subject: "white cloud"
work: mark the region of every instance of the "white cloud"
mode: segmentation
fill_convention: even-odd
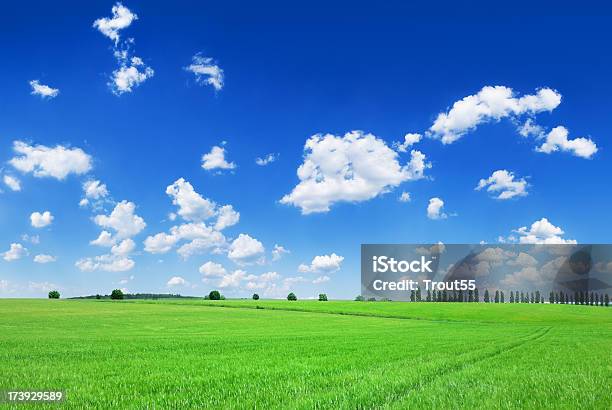
[[[384,141],[371,134],[365,134],[360,131],[353,131],[341,137],[329,134],[313,136],[306,141],[304,162],[298,169],[297,173],[300,181],[290,194],[286,195],[281,199],[281,203],[293,205],[300,208],[303,214],[329,211],[331,205],[337,202],[356,202],[368,200],[389,191],[403,182],[422,178],[425,169],[432,166],[425,162],[425,155],[415,149],[411,153],[410,163],[402,166],[398,161],[398,154],[386,145]]]
[[[92,168],[91,157],[82,150],[78,148],[69,148],[64,146],[58,145],[52,148],[41,145],[32,146],[22,141],[15,141],[13,144],[13,150],[22,156],[17,156],[8,161],[11,165],[20,171],[26,173],[32,173],[36,177],[51,177],[62,180],[72,173],[79,175],[86,173]]]
[[[546,140],[536,151],[549,154],[558,150],[569,152],[576,156],[588,159],[592,157],[598,150],[596,144],[590,139],[580,137],[570,140],[568,138],[569,132],[564,126],[557,126],[550,131],[546,136]]]
[[[174,276],[170,278],[167,283],[167,286],[171,287],[174,286],[183,286],[187,284],[187,281],[183,278],[179,276]]]
[[[226,205],[220,207],[217,212],[217,220],[215,224],[215,229],[219,231],[236,224],[239,223],[240,213],[235,211],[231,205]]]
[[[188,223],[172,227],[169,233],[161,233],[145,238],[145,251],[152,253],[165,253],[172,249],[176,244],[182,240],[186,240],[190,241],[179,248],[177,252],[185,259],[192,255],[197,254],[214,247],[221,247],[225,245],[225,237],[219,232],[203,223]]]
[[[402,202],[409,202],[411,201],[411,197],[409,192],[403,191],[405,192],[402,192],[399,198],[399,201]]]
[[[560,236],[564,234],[564,231],[559,227],[555,226],[549,222],[547,218],[542,218],[542,219],[533,223],[530,228],[523,226],[514,231],[520,235],[519,242],[523,244],[575,244],[578,242],[573,239],[565,239]]]
[[[94,219],[96,224],[104,228],[110,228],[116,231],[115,239],[118,240],[133,236],[141,232],[146,226],[144,219],[134,213],[136,207],[134,203],[124,200],[118,203],[117,203],[110,215],[97,215]]]
[[[9,175],[5,175],[4,174],[3,179],[4,184],[8,187],[13,191],[21,191],[21,184],[19,179],[15,177]]]
[[[249,275],[246,271],[238,269],[231,273],[224,275],[221,279],[218,285],[220,288],[235,287],[240,286],[241,282],[245,280],[252,280],[254,277],[254,275]]]
[[[544,133],[544,128],[535,123],[532,118],[528,118],[523,124],[518,127],[518,131],[520,135],[524,137],[528,137],[532,136],[538,138],[542,137]]]
[[[272,252],[272,261],[276,261],[281,259],[283,254],[287,254],[291,252],[285,248],[281,245],[275,244],[273,249]]]
[[[338,271],[341,267],[344,257],[338,255],[334,253],[330,255],[325,255],[315,256],[312,260],[310,265],[301,264],[298,268],[298,271],[304,273],[310,272],[313,273],[325,272],[326,273],[332,273]]]
[[[501,281],[503,285],[516,288],[532,286],[534,285],[543,286],[550,284],[556,274],[563,264],[566,262],[567,258],[563,256],[554,259],[544,264],[542,267],[538,268],[535,265],[525,266],[520,270],[511,274],[507,274]]]
[[[39,254],[34,256],[34,262],[38,263],[43,264],[54,262],[58,259],[54,256],[45,254]]]
[[[111,254],[118,256],[126,256],[130,254],[135,248],[135,243],[132,239],[128,238],[123,240],[119,244],[112,246],[111,250]]]
[[[133,13],[119,2],[117,2],[112,8],[112,18],[100,18],[94,21],[93,27],[99,30],[103,34],[113,40],[117,44],[120,38],[119,34],[120,30],[124,29],[130,26],[134,20],[138,19],[137,15]]]
[[[319,276],[319,277],[313,280],[312,283],[315,284],[319,284],[324,283],[330,281],[330,277],[328,276]]]
[[[97,239],[90,241],[90,244],[100,246],[106,247],[110,247],[114,245],[116,241],[115,240],[115,239],[111,233],[105,230],[103,230],[99,235]]]
[[[166,188],[166,192],[173,200],[173,204],[179,207],[178,213],[184,220],[199,222],[207,219],[215,215],[215,203],[209,200],[204,198],[194,190],[193,186],[182,178],[180,178]]]
[[[445,144],[450,144],[457,140],[470,131],[474,130],[480,124],[492,121],[498,121],[504,118],[513,117],[525,114],[532,115],[541,112],[554,110],[561,103],[561,94],[549,88],[539,89],[536,94],[523,96],[519,98],[515,97],[515,93],[511,88],[502,86],[485,86],[477,94],[468,96],[454,103],[450,111],[440,113],[428,131],[428,135],[434,138],[439,139]]]
[[[225,158],[225,148],[218,146],[213,146],[210,152],[202,156],[202,168],[206,170],[221,169],[233,169],[237,166],[232,162],[227,162]]]
[[[29,82],[29,83],[32,88],[31,95],[38,95],[43,99],[47,98],[51,99],[59,95],[59,89],[53,88],[47,85],[42,84],[37,80],[33,80]]]
[[[62,289],[61,288],[55,284],[48,282],[37,282],[29,281],[28,284],[28,290],[31,291],[37,292],[46,293],[52,290]]]
[[[527,182],[524,178],[516,179],[514,173],[506,170],[498,170],[493,172],[489,178],[480,180],[477,187],[474,189],[479,190],[486,187],[488,192],[493,193],[499,193],[496,198],[501,200],[510,199],[516,197],[526,196],[528,194],[527,190]]]
[[[427,217],[434,220],[447,218],[447,214],[443,212],[444,202],[443,200],[437,197],[435,197],[430,199],[427,209]]]
[[[195,75],[197,83],[203,85],[211,85],[216,91],[220,91],[224,85],[224,73],[223,71],[212,58],[205,57],[198,53],[192,57],[192,64],[186,67],[185,70],[191,72]]]
[[[21,234],[21,239],[26,242],[29,242],[33,244],[38,244],[40,243],[40,239],[39,235],[33,235],[23,234],[22,236]]]
[[[404,141],[401,143],[398,142],[394,143],[394,146],[398,151],[403,152],[407,152],[408,148],[417,143],[421,141],[422,137],[422,135],[417,133],[407,133],[404,137]]]
[[[11,243],[9,250],[3,253],[3,259],[8,262],[16,260],[28,255],[28,250],[22,245],[18,243]]]
[[[131,259],[127,257],[111,254],[106,254],[90,258],[85,258],[78,260],[75,264],[76,267],[82,271],[91,272],[99,270],[99,271],[114,272],[122,272],[130,270],[135,266],[135,262]]]
[[[257,157],[255,161],[257,165],[261,166],[265,166],[271,163],[276,161],[278,157],[278,154],[270,153],[263,157]]]
[[[241,264],[248,264],[260,260],[265,250],[263,245],[261,242],[247,234],[240,234],[231,244],[229,248],[228,255],[229,258],[236,263]]]
[[[145,64],[139,57],[133,57],[130,59],[122,60],[118,69],[114,70],[109,86],[114,94],[119,95],[128,92],[132,92],[133,88],[137,87],[148,79],[154,76],[155,73],[153,69]]]
[[[86,198],[98,200],[107,196],[108,194],[107,186],[98,180],[87,180],[83,185],[83,190]]]
[[[51,224],[54,218],[52,214],[48,211],[44,211],[43,213],[35,212],[30,215],[31,225],[36,228],[42,228],[47,226]]]
[[[199,271],[204,277],[222,277],[227,274],[226,269],[220,264],[210,261],[209,261],[200,266]]]
[[[538,263],[536,259],[532,256],[524,252],[520,252],[516,257],[516,258],[508,262],[508,265],[515,266],[527,267],[532,266],[537,266]]]

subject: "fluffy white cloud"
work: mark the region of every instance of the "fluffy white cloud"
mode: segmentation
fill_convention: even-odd
[[[542,219],[533,223],[530,228],[523,226],[514,231],[520,235],[519,242],[523,244],[575,244],[578,242],[573,239],[565,239],[560,236],[564,234],[564,231],[559,227],[555,226],[549,222],[547,218],[542,218]]]
[[[220,207],[217,212],[217,220],[215,224],[215,229],[220,231],[227,227],[232,226],[238,223],[240,217],[240,213],[235,211],[231,205],[226,205]]]
[[[598,151],[596,144],[590,139],[580,137],[570,140],[568,138],[569,132],[564,126],[557,126],[550,131],[546,136],[546,140],[536,151],[548,154],[559,150],[569,152],[576,156],[588,159]]]
[[[435,197],[430,199],[427,209],[427,217],[434,220],[439,219],[443,219],[447,218],[447,214],[443,212],[444,202],[443,200],[437,197]]]
[[[40,239],[39,235],[33,235],[23,234],[22,236],[21,234],[21,239],[26,242],[29,242],[33,244],[38,244],[40,243]]]
[[[72,173],[79,175],[87,172],[92,168],[91,161],[91,157],[82,150],[78,148],[69,148],[64,146],[58,145],[52,148],[42,145],[33,146],[21,141],[15,141],[13,144],[13,149],[16,153],[22,155],[12,158],[9,162],[13,167],[24,173],[32,173],[36,177],[51,177],[62,180]]]
[[[123,240],[119,244],[112,246],[111,250],[111,254],[118,256],[126,256],[130,254],[135,248],[135,243],[132,239],[128,238]]]
[[[173,200],[173,204],[179,207],[178,213],[184,220],[199,222],[207,219],[215,215],[215,203],[209,200],[204,198],[194,190],[193,186],[182,178],[180,178],[166,188],[166,192]]]
[[[297,271],[304,273],[310,272],[315,273],[323,272],[330,273],[338,271],[341,267],[344,257],[338,255],[334,253],[330,255],[325,255],[315,256],[312,260],[310,265],[300,264]]]
[[[132,92],[133,88],[137,87],[148,79],[154,76],[154,70],[148,66],[138,57],[131,57],[133,58],[121,61],[118,69],[114,70],[110,81],[109,86],[114,94],[119,95],[128,92]]]
[[[169,233],[161,233],[145,238],[145,251],[152,253],[165,253],[171,250],[176,244],[182,240],[186,240],[190,241],[179,248],[177,252],[185,259],[193,255],[215,247],[221,247],[225,245],[225,237],[219,232],[203,223],[188,223],[172,227]]]
[[[202,162],[201,167],[206,170],[223,169],[233,169],[236,167],[235,163],[226,161],[225,156],[225,148],[218,146],[213,146],[210,152],[202,156]]]
[[[272,261],[276,261],[282,258],[282,255],[290,253],[290,251],[285,248],[281,245],[275,244],[273,249],[272,252]]]
[[[198,53],[192,57],[192,64],[184,68],[195,75],[197,83],[203,85],[211,85],[216,91],[220,91],[224,85],[224,75],[223,71],[211,57],[205,57]]]
[[[171,287],[174,286],[183,286],[188,283],[187,282],[185,279],[179,276],[174,276],[170,278],[167,283],[167,286]]]
[[[110,247],[114,245],[116,241],[111,233],[105,230],[103,230],[99,235],[97,239],[90,241],[90,244],[100,246],[106,247]]]
[[[22,245],[18,243],[11,243],[9,250],[3,253],[3,259],[8,262],[16,260],[28,255],[28,250]]]
[[[241,234],[229,245],[228,256],[229,258],[236,263],[241,264],[248,264],[260,260],[265,250],[263,245],[261,242],[247,234]]]
[[[330,281],[330,277],[328,276],[320,276],[318,277],[311,282],[314,284],[319,284],[324,283]]]
[[[38,95],[43,99],[47,98],[51,99],[59,95],[59,89],[53,88],[47,85],[42,84],[37,80],[33,80],[29,82],[29,83],[32,88],[31,95]]]
[[[278,154],[272,153],[270,153],[263,157],[257,157],[255,161],[257,165],[261,166],[265,166],[271,163],[276,161],[278,157]]]
[[[120,38],[119,34],[120,30],[124,29],[130,26],[134,20],[138,19],[137,15],[133,13],[119,2],[117,2],[112,8],[112,18],[100,18],[94,21],[93,27],[99,30],[103,34],[113,40],[117,44]]]
[[[44,211],[43,213],[35,212],[30,215],[31,225],[36,228],[42,228],[47,226],[51,224],[54,218],[52,214],[48,211]]]
[[[536,94],[523,96],[519,98],[515,97],[515,93],[511,88],[502,86],[485,86],[477,94],[468,96],[454,103],[450,111],[440,113],[428,131],[428,135],[440,140],[445,144],[449,144],[459,139],[468,132],[473,130],[480,124],[492,121],[498,121],[504,118],[518,116],[524,114],[532,115],[541,112],[554,110],[561,103],[561,94],[549,88],[539,89]]]
[[[520,252],[514,259],[509,261],[507,265],[515,266],[528,267],[533,266],[537,266],[538,263],[536,259],[532,256],[524,252]]]
[[[34,262],[38,263],[43,264],[54,262],[57,260],[55,256],[44,254],[39,254],[34,256]]]
[[[544,134],[544,128],[537,124],[529,117],[523,124],[518,127],[518,131],[521,136],[525,137],[529,137],[531,136],[539,138]]]
[[[8,187],[13,191],[21,191],[21,185],[20,180],[15,177],[9,175],[5,175],[4,174],[3,179],[4,184]]]
[[[106,185],[102,183],[98,180],[87,180],[83,185],[83,190],[86,198],[93,199],[97,200],[106,197],[108,194],[108,190]]]
[[[399,201],[402,202],[409,202],[411,201],[411,197],[409,192],[403,191],[405,192],[402,192],[399,198]]]
[[[422,135],[417,133],[409,133],[404,136],[404,141],[401,143],[398,142],[394,144],[394,146],[398,151],[403,152],[407,152],[408,148],[417,143],[421,141],[422,137]]]
[[[506,170],[498,170],[493,172],[489,178],[485,179],[481,179],[475,189],[480,190],[486,187],[488,192],[493,193],[500,193],[495,197],[502,200],[509,199],[515,197],[525,196],[528,194],[527,190],[527,182],[524,178],[516,179],[514,173]]]
[[[114,272],[122,272],[130,270],[135,266],[135,262],[131,259],[127,257],[111,254],[106,254],[90,258],[84,258],[77,261],[75,265],[79,270],[87,272],[99,271]]]
[[[405,181],[423,178],[424,169],[431,167],[425,160],[425,155],[415,149],[411,153],[411,161],[403,166],[398,162],[398,153],[388,147],[384,141],[371,134],[365,134],[359,131],[353,131],[342,136],[328,135],[314,135],[306,141],[304,162],[298,169],[297,173],[300,181],[290,194],[286,195],[281,199],[281,203],[294,205],[301,208],[303,214],[329,211],[331,204],[342,201],[355,202],[368,200],[388,191]]]
[[[144,219],[134,213],[136,207],[134,203],[123,200],[116,205],[110,215],[97,215],[94,219],[96,224],[104,228],[108,228],[112,229],[116,232],[115,239],[118,240],[133,236],[141,232],[146,226]]]
[[[558,257],[546,263],[542,266],[538,268],[535,265],[525,266],[520,270],[511,274],[507,274],[501,281],[501,284],[510,287],[517,288],[533,286],[544,286],[551,283],[551,282],[558,271],[565,262],[567,258],[565,257]]]
[[[231,273],[224,275],[221,279],[218,285],[220,288],[235,287],[240,286],[241,282],[247,280],[252,280],[256,278],[255,275],[249,275],[246,271],[238,269]]]
[[[226,269],[220,264],[210,261],[209,261],[200,266],[199,271],[204,277],[222,277],[227,274]]]

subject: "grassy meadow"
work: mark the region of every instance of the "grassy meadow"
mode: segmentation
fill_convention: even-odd
[[[0,390],[65,390],[67,399],[60,406],[67,408],[314,408],[594,408],[609,409],[612,398],[612,308],[564,305],[307,301],[176,300],[148,301],[46,300],[16,300],[0,299]],[[39,403],[31,407],[58,407]]]

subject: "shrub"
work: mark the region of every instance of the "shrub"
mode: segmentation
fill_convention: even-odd
[[[358,295],[355,299],[355,301],[365,301],[365,300],[364,296],[360,295]]]
[[[292,292],[288,294],[287,299],[287,300],[292,301],[297,301],[297,296]]]
[[[322,301],[328,301],[327,295],[325,294],[319,294],[319,299],[317,300]]]
[[[221,295],[219,291],[215,290],[214,290],[209,293],[209,299],[212,300],[221,300]]]
[[[48,298],[51,299],[58,299],[60,298],[60,294],[57,290],[53,290],[48,293]]]
[[[255,300],[259,300],[260,297],[259,296],[256,292],[254,295],[253,293],[252,299]]]
[[[116,300],[120,300],[124,298],[124,293],[119,289],[114,289],[111,293],[111,299]]]
[[[221,295],[220,298],[220,300],[224,300],[227,298],[223,295]]]

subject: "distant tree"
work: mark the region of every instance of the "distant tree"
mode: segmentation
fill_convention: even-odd
[[[595,293],[591,292],[590,297],[590,305],[594,305],[594,294]]]
[[[474,302],[479,302],[479,291],[477,287],[474,291]]]
[[[504,298],[504,292],[502,291],[500,291],[500,301],[501,303],[505,303]]]
[[[489,294],[488,289],[485,289],[484,296],[484,301],[485,303],[489,303]]]
[[[51,299],[58,299],[60,298],[60,294],[57,290],[53,290],[48,293],[48,298]]]
[[[494,303],[499,303],[500,301],[500,294],[499,290],[496,290],[494,298]]]
[[[437,302],[438,300],[438,296],[436,290],[434,289],[432,293],[432,300],[433,302]]]
[[[604,298],[603,294],[600,294],[599,297],[599,304],[600,306],[604,306]]]
[[[291,301],[295,301],[297,300],[297,296],[292,292],[288,294],[287,299],[287,300]]]
[[[360,302],[365,301],[365,300],[364,296],[360,295],[358,295],[355,299],[355,301],[359,301]]]
[[[533,303],[531,304],[535,303],[535,299],[534,294],[535,293],[531,292],[530,299],[530,303]]]
[[[468,293],[468,302],[474,302],[474,292],[471,290],[469,290]]]
[[[319,299],[317,300],[322,301],[328,301],[327,295],[323,293],[321,294],[319,294]]]
[[[410,300],[411,302],[415,302],[415,292],[413,289],[410,293]]]
[[[114,289],[111,293],[111,299],[116,300],[120,300],[124,298],[124,293],[119,289]]]
[[[209,294],[209,299],[212,300],[221,300],[221,295],[219,291],[217,290],[212,290]]]
[[[522,301],[519,298],[519,292],[518,289],[515,293],[515,303],[519,303]]]
[[[377,301],[376,300],[376,298],[375,297],[372,297],[368,298],[368,301],[373,302]]]
[[[443,302],[447,302],[448,300],[448,293],[446,289],[444,291],[443,289],[442,295],[443,295],[442,299]]]
[[[607,308],[609,305],[609,295],[606,293],[604,296],[604,303]]]
[[[524,303],[525,301],[524,293],[522,292],[520,292],[520,299],[521,303]]]
[[[462,290],[459,290],[458,292],[458,296],[457,298],[458,302],[464,302],[464,295]]]
[[[514,303],[514,293],[512,290],[510,293],[510,303]]]
[[[225,296],[221,294],[220,296],[220,300],[224,300],[227,298]]]
[[[432,301],[432,297],[431,290],[428,290],[427,293],[426,300],[427,302],[431,302]]]
[[[534,303],[540,303],[540,299],[541,299],[540,295],[540,291],[538,290],[537,289],[535,294],[536,302]]]
[[[95,298],[97,299],[101,299],[102,298],[100,294],[96,294]]]
[[[574,294],[574,304],[579,304],[579,295],[578,291],[575,291]]]
[[[255,293],[252,295],[252,299],[255,300],[259,300],[260,297],[259,296],[257,293]]]
[[[417,302],[421,302],[422,300],[421,290],[419,287],[416,292],[416,300]]]

